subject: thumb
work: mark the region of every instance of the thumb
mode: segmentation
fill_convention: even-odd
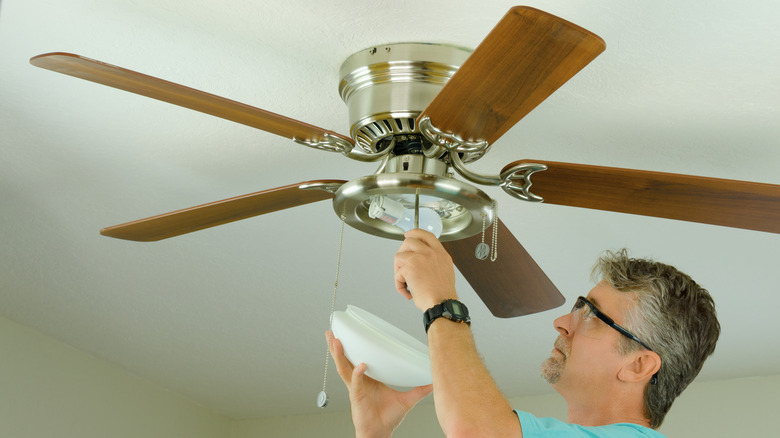
[[[413,389],[404,393],[404,401],[410,409],[433,391],[433,384],[428,385],[420,386]]]

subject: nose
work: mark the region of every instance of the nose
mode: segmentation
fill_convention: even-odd
[[[568,337],[572,334],[571,321],[571,313],[568,313],[561,316],[554,321],[554,326],[557,331],[563,335]]]

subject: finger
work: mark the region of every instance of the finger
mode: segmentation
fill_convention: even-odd
[[[413,253],[417,252],[426,251],[430,249],[430,245],[428,244],[417,236],[411,234],[411,231],[405,234],[405,238],[398,250],[397,253]]]
[[[402,253],[398,252],[394,257],[394,279],[396,290],[403,296],[408,299],[412,299],[411,291],[407,284],[405,271],[405,267],[416,254],[410,252]]]
[[[394,262],[394,279],[396,290],[403,296],[409,300],[413,298],[411,289],[406,278],[408,269],[407,266],[410,266],[417,254],[409,252],[411,253],[399,253],[395,255]]]
[[[365,363],[362,363],[357,366],[353,368],[350,378],[351,378],[350,389],[350,393],[355,395],[359,395],[363,391],[364,385],[364,381],[363,377],[367,367]]]
[[[339,340],[333,335],[332,331],[327,331],[326,336],[329,342],[329,351],[336,365],[337,372],[345,384],[349,385],[354,367],[344,354],[343,346]]]
[[[412,238],[421,242],[430,247],[434,247],[441,246],[441,243],[435,235],[427,231],[420,229],[413,229],[408,231],[403,235],[407,238]]]
[[[427,242],[412,236],[407,237],[399,248],[395,255],[395,261],[396,265],[412,262],[416,257],[421,257],[427,260],[436,260],[449,255],[441,244],[435,238],[432,234],[431,237],[434,237],[433,242]]]
[[[396,270],[394,278],[396,290],[404,297],[411,301],[413,297],[408,287],[404,277],[400,270]]]
[[[394,256],[394,265],[396,268],[400,268],[410,262],[418,255],[418,251],[398,251]]]

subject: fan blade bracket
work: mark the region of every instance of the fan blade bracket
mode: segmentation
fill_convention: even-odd
[[[505,192],[514,197],[529,202],[543,202],[544,200],[541,196],[531,193],[530,189],[533,184],[531,180],[532,175],[538,172],[547,170],[547,165],[536,163],[522,163],[507,167],[501,172],[500,177],[502,182],[500,185]]]
[[[291,138],[295,143],[322,151],[340,153],[348,158],[358,161],[365,162],[373,162],[387,158],[392,150],[392,148],[386,148],[382,150],[374,152],[358,152],[359,149],[355,149],[355,143],[347,141],[340,137],[325,133],[322,139],[316,140],[305,140],[297,138]]]
[[[302,190],[321,190],[331,194],[335,195],[338,190],[344,183],[344,181],[325,181],[321,182],[317,182],[301,184],[297,187]]]
[[[467,169],[463,161],[457,153],[449,155],[451,166],[465,179],[476,184],[499,186],[508,194],[518,199],[528,202],[543,202],[543,198],[529,191],[532,185],[531,177],[534,173],[547,170],[547,165],[537,163],[517,162],[513,163],[503,169],[499,175],[485,175],[476,173]]]
[[[316,149],[331,152],[341,153],[347,155],[351,152],[354,147],[354,144],[336,136],[324,132],[322,139],[316,140],[307,140],[294,137],[291,139],[296,143]]]
[[[450,152],[469,154],[475,154],[484,155],[490,146],[488,142],[484,140],[469,141],[464,139],[453,133],[444,131],[439,129],[432,124],[430,117],[424,116],[418,121],[420,131],[425,137],[435,145]]]

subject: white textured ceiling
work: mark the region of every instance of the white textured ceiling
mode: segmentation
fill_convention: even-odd
[[[351,179],[374,172],[375,166],[299,146],[289,140],[199,113],[29,66],[29,57],[50,51],[69,51],[210,92],[345,134],[349,131],[346,109],[337,94],[338,67],[349,54],[376,44],[405,41],[443,42],[475,47],[512,4],[498,0],[467,1],[286,1],[128,0],[2,0],[0,14],[0,313],[235,418],[246,418],[317,411],[314,401],[320,388],[340,223],[327,201],[154,243],[132,243],[99,236],[99,228],[185,207],[310,179]],[[529,158],[664,171],[780,184],[780,81],[780,3],[773,0],[684,2],[663,0],[653,2],[541,0],[529,4],[591,29],[607,41],[607,51],[506,134],[473,169],[492,174],[514,159]],[[491,187],[484,190],[500,201],[500,216],[569,300],[589,290],[589,269],[601,250],[628,247],[635,256],[650,256],[678,266],[711,290],[719,306],[723,332],[718,349],[701,374],[704,380],[780,373],[780,331],[776,330],[780,235],[548,205],[526,205]],[[508,320],[493,318],[460,276],[459,292],[472,311],[477,342],[500,387],[510,396],[550,391],[536,373],[555,336],[551,321],[564,309]],[[358,304],[424,340],[419,311],[394,293],[391,261],[398,244],[346,229],[337,308]],[[332,409],[346,409],[346,394],[333,371],[328,382]]]

